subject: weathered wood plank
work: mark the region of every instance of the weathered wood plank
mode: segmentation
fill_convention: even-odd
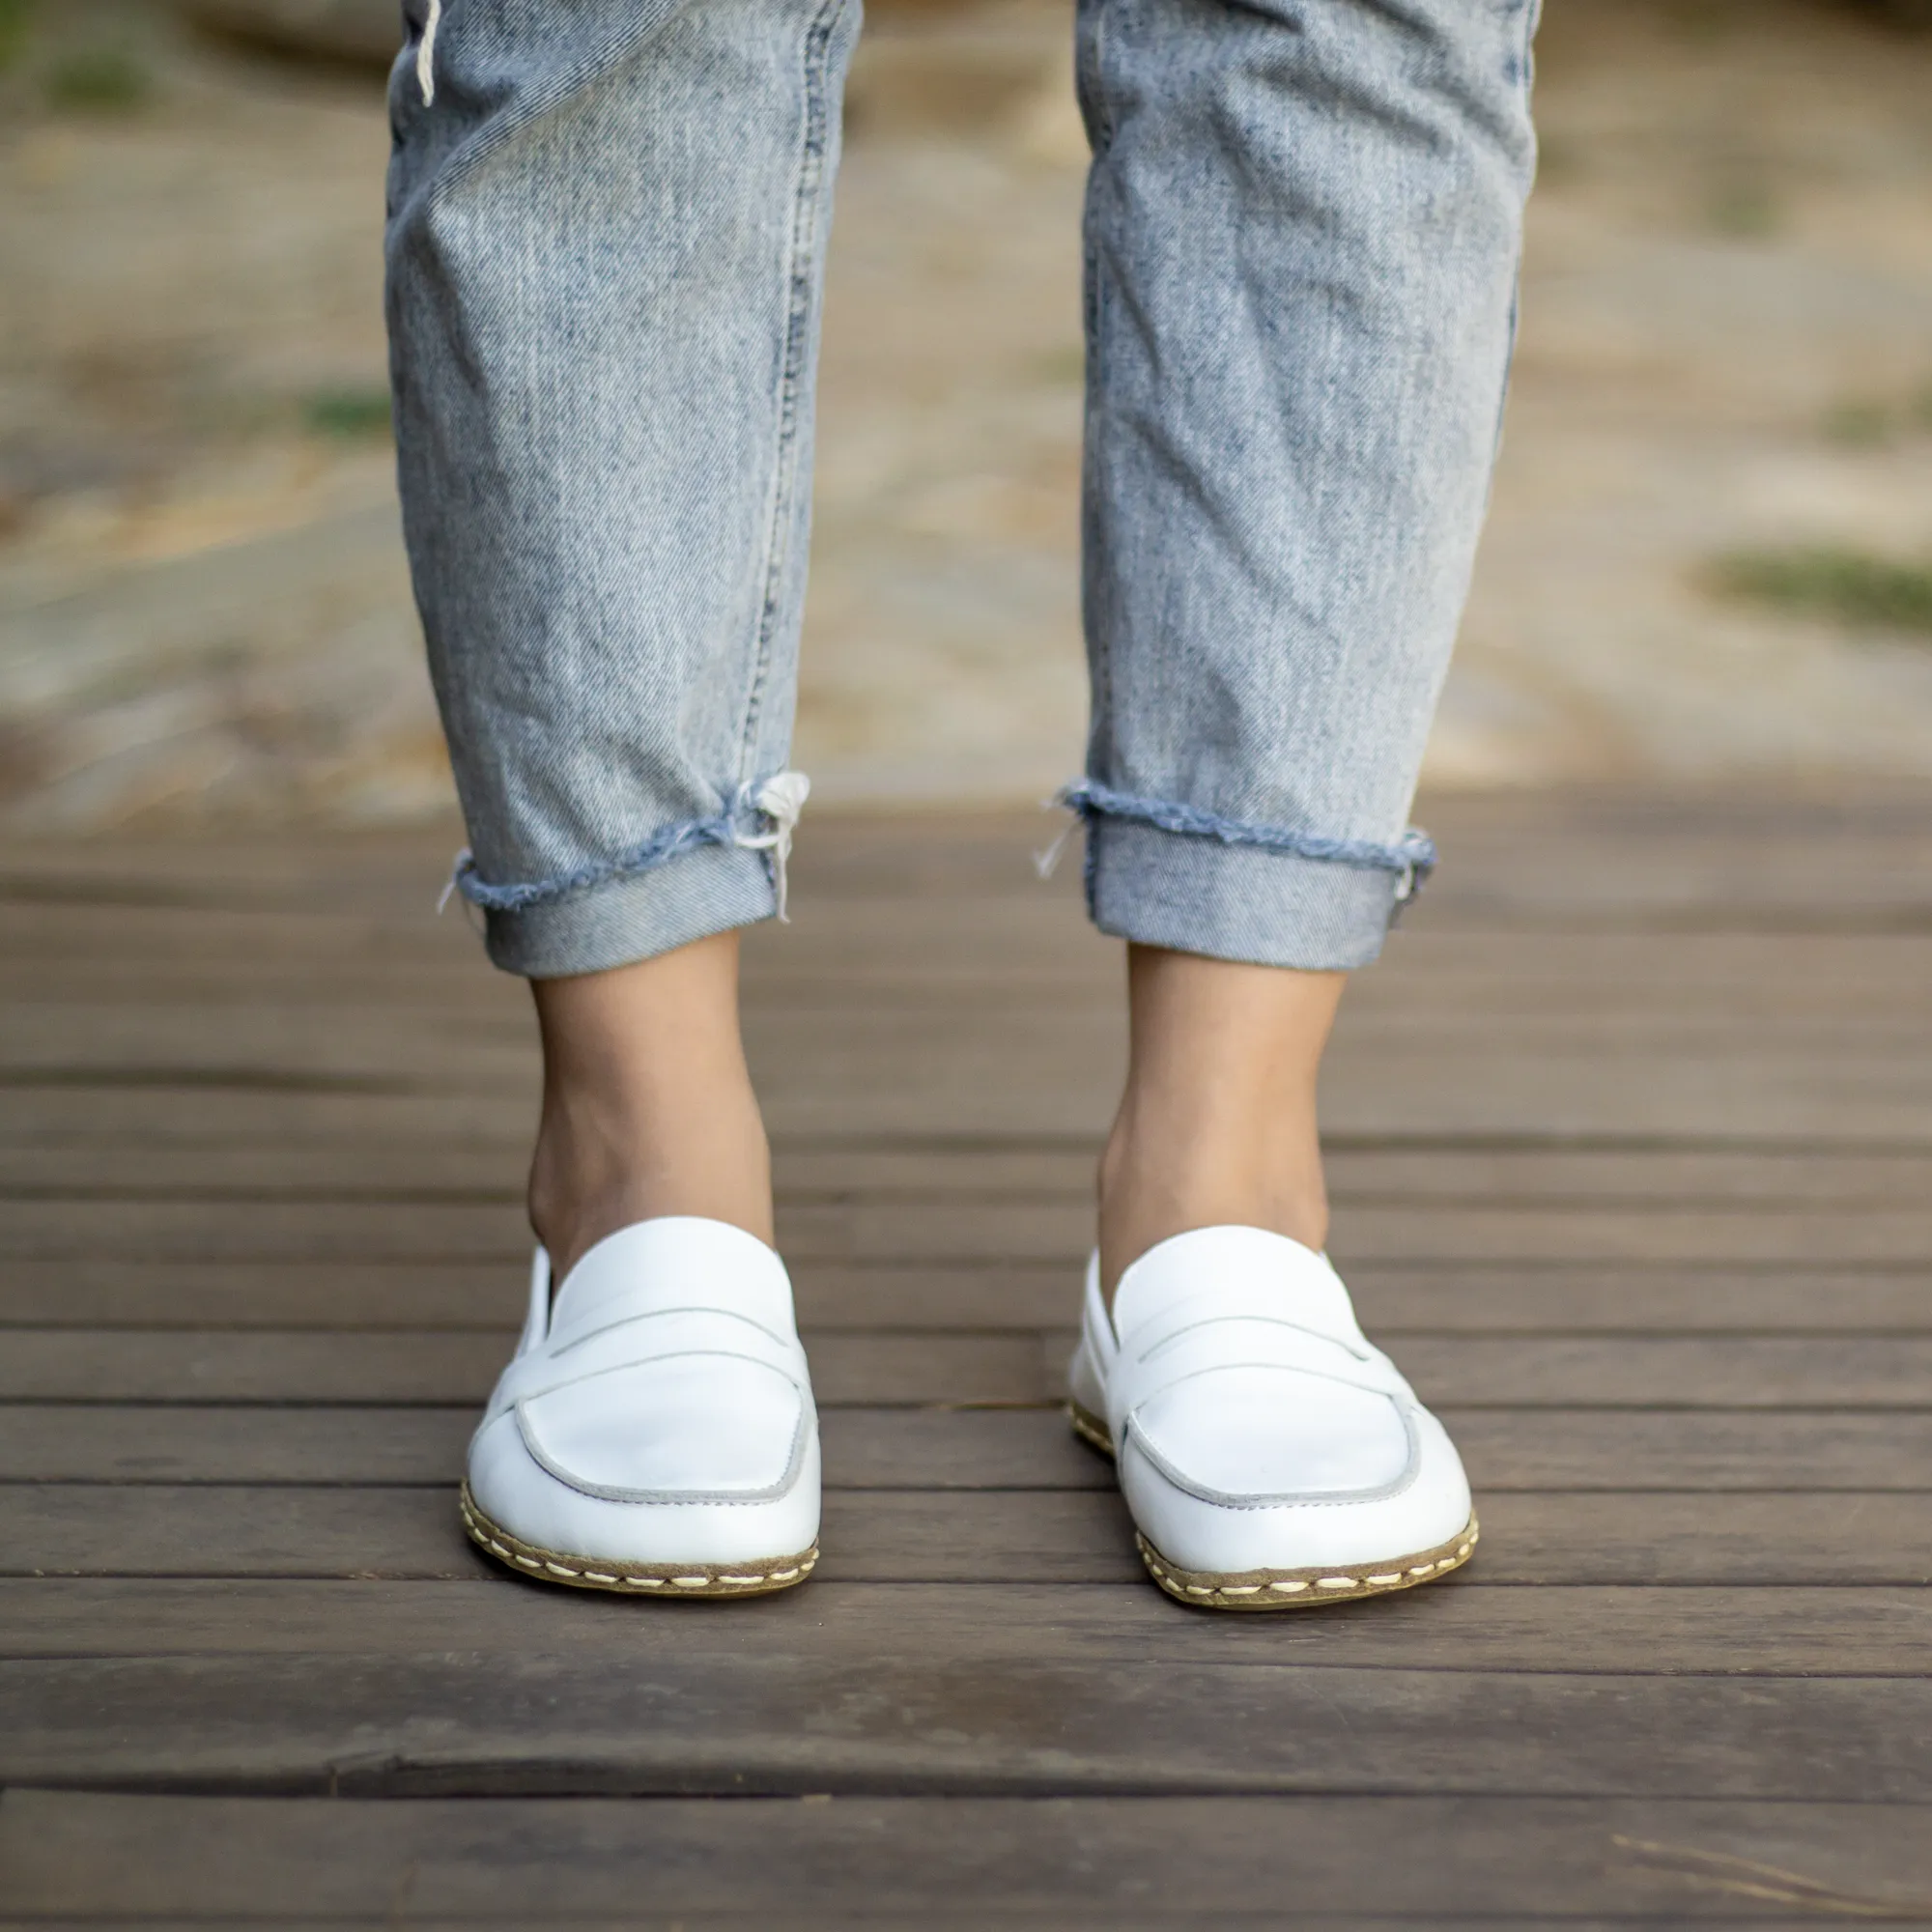
[[[1932,1800],[1932,1682],[1912,1678],[1722,1678],[1301,1666],[1298,1657],[1227,1664],[1116,1656],[1060,1661],[907,1650],[824,1658],[744,1647],[731,1656],[644,1651],[631,1658],[514,1655],[333,1656],[324,1670],[303,1655],[0,1662],[0,1782],[407,1796],[624,1792],[731,1795],[941,1790],[1025,1794],[1189,1792],[1541,1794],[1924,1804]]]
[[[636,1926],[639,1908],[656,1915],[735,1910],[790,1924],[799,1905],[889,1922],[980,1925],[1039,1912],[1042,1924],[1135,1927],[1150,1914],[1198,1925],[1208,1913],[1307,1925],[1328,1913],[1368,1930],[1375,1912],[1425,1926],[1452,1901],[1474,1923],[1588,1924],[1585,1915],[1650,1923],[1719,1921],[1745,1930],[1749,1911],[1913,1918],[1932,1889],[1932,1815],[1920,1806],[1482,1798],[1268,1797],[1063,1799],[837,1797],[819,1802],[728,1804],[703,1800],[425,1800],[406,1805],[294,1799],[229,1800],[11,1791],[0,1802],[0,1836],[14,1911],[72,1918],[166,1914],[259,1921],[334,1914],[363,1921],[476,1923],[605,1914]],[[945,1918],[967,1899],[979,1917]]]
[[[1924,1412],[1448,1409],[1442,1410],[1479,1492],[1565,1490],[1792,1492],[1932,1490],[1932,1415]],[[0,1405],[0,1482],[418,1485],[457,1481],[476,1411],[471,1407],[74,1405]],[[1078,1443],[1057,1409],[833,1408],[824,1415],[826,1482],[836,1489],[1105,1489],[1113,1483],[1110,1465]]]
[[[14,1329],[0,1359],[0,1400],[192,1401],[480,1404],[508,1357],[505,1338],[489,1332],[352,1334],[252,1332],[202,1333]],[[824,1336],[813,1351],[813,1382],[820,1403],[1052,1402],[1060,1391],[1047,1388],[1046,1350],[1038,1335],[891,1335],[847,1333]]]
[[[13,1001],[0,1014],[0,1067],[16,1077],[46,1068],[286,1064],[317,1071],[385,1071],[469,1089],[513,1079],[535,1055],[535,1032],[526,1012],[496,1004],[453,1012],[440,1003],[409,1009],[390,1002],[352,1009],[232,999],[196,1005],[149,1001],[73,1003],[45,999]],[[1585,1007],[1586,989],[1566,987],[1563,1001],[1456,1014],[1456,1039],[1439,1041],[1440,1052],[1494,1052],[1507,1045],[1543,1056],[1577,1057],[1578,1039],[1648,1065],[1686,1051],[1701,1056],[1756,1043],[1750,1058],[1797,1065],[1830,1052],[1862,1060],[1925,1038],[1932,1023],[1919,1006],[1903,999],[1784,1018],[1774,1037],[1761,1038],[1767,1015],[1751,1010],[1676,1011],[1665,1006]],[[978,1000],[942,983],[915,1003],[901,978],[896,998],[882,999],[839,976],[810,985],[787,974],[782,997],[746,998],[751,1033],[777,1067],[817,1058],[811,1034],[828,1027],[863,1064],[866,1045],[887,1035],[922,1032],[942,1014],[952,1030],[995,1044],[1052,1026],[1091,1051],[1117,1045],[1119,997],[1050,1003],[998,975],[980,977]],[[1456,1004],[1417,990],[1395,1011],[1375,1013],[1373,1029],[1353,1024],[1337,1035],[1344,1063],[1395,1045],[1406,1050]],[[1016,1063],[1014,1076],[1031,1088],[1030,1069]]]
[[[1331,1203],[1349,1208],[1623,1208],[1749,1204],[1777,1214],[1796,1208],[1921,1208],[1932,1192],[1932,1153],[1837,1150],[1745,1151],[1695,1147],[1363,1146],[1330,1141],[1325,1159]],[[95,1132],[85,1112],[72,1126],[0,1136],[0,1190],[11,1193],[79,1190],[102,1198],[216,1190],[225,1195],[355,1195],[360,1199],[433,1192],[522,1194],[527,1155],[527,1122],[506,1122],[498,1135],[371,1133],[365,1122],[339,1139],[319,1140],[296,1133],[265,1142],[262,1124],[171,1146],[105,1124]],[[774,1151],[774,1187],[782,1205],[974,1203],[986,1211],[1015,1201],[1092,1207],[1097,1148],[1035,1143],[938,1146],[779,1146]]]
[[[453,1147],[461,1157],[469,1148],[484,1141],[526,1153],[535,1118],[524,1096],[346,1091],[295,1081],[280,1084],[199,1076],[188,1084],[108,1073],[47,1084],[8,1084],[0,1113],[0,1143],[42,1145],[51,1137],[130,1136],[156,1147],[270,1139],[296,1146],[386,1140]]]
[[[1477,1918],[1461,1913],[1400,1917],[1308,1914],[1285,1908],[1261,1918],[1216,1914],[1216,1923],[1240,1926],[1289,1924],[1298,1932],[1470,1932],[1471,1927],[1526,1928],[1547,1926],[1548,1918],[1491,1913]],[[1000,1925],[1015,1932],[1195,1932],[1202,1921],[1197,1912],[1179,1916],[1112,1912],[1095,1918],[1062,1907],[1045,1914],[1001,1911]],[[573,1932],[769,1932],[771,1914],[682,1910],[673,1918],[630,1916],[616,1920],[572,1914]],[[786,1932],[848,1932],[854,1925],[898,1928],[902,1922],[889,1915],[853,1916],[863,1908],[856,1903],[850,1911],[785,1913]],[[923,1907],[917,1913],[916,1932],[983,1932],[983,1916]],[[1564,1915],[1563,1932],[1628,1932],[1628,1927],[1667,1922],[1655,1918],[1578,1918]],[[257,1917],[251,1923],[300,1923],[306,1932],[368,1932],[372,1920],[317,1919],[305,1914],[298,1920]],[[207,1932],[217,1920],[144,1918],[136,1921],[143,1932]],[[1721,1920],[1727,1932],[1790,1932],[1794,1920],[1726,1918]],[[484,1922],[515,1932],[554,1932],[555,1918],[490,1918]],[[9,1932],[65,1932],[78,1921],[9,1918]],[[394,1916],[380,1922],[384,1926],[427,1922]],[[653,1804],[677,1801],[642,1799],[629,1802]],[[794,1802],[821,1802],[814,1793]]]
[[[1922,1268],[1768,1269],[1503,1265],[1492,1263],[1397,1265],[1349,1263],[1348,1274],[1358,1311],[1373,1333],[1390,1339],[1408,1333],[1565,1332],[1575,1334],[1868,1333],[1923,1334],[1932,1331],[1932,1299]],[[519,1256],[465,1262],[157,1261],[130,1258],[13,1259],[0,1264],[0,1326],[423,1330],[485,1328],[508,1335],[522,1320],[527,1264]],[[1078,1275],[1065,1264],[803,1264],[792,1258],[801,1321],[815,1334],[846,1329],[977,1331],[1058,1327],[1071,1320]]]
[[[1932,1063],[1923,1037],[1899,1036],[1856,1049],[1826,1039],[1804,1051],[1746,1051],[1747,1042],[1661,1043],[1655,1055],[1634,1056],[1613,1040],[1588,1040],[1568,1027],[1561,1047],[1506,1036],[1482,1043],[1460,1028],[1444,1040],[1438,1012],[1409,1040],[1383,1027],[1366,1043],[1339,1040],[1329,1066],[1327,1119],[1344,1134],[1628,1135],[1925,1147],[1932,1111]],[[950,1029],[944,1006],[923,1013],[813,1014],[747,1022],[748,1040],[768,1122],[780,1135],[930,1133],[934,1093],[950,1095],[941,1121],[953,1131],[1091,1137],[1100,1131],[1117,1098],[1121,1054],[1114,1017],[1019,1010],[966,1035]],[[377,1096],[436,1089],[533,1107],[535,1063],[519,1048],[479,1050],[443,1067],[412,1069],[406,1051],[358,1060],[335,1050],[250,1059],[238,1053],[171,1059],[156,1041],[144,1058],[53,1063],[0,1076],[9,1085],[271,1085],[291,1092],[320,1087]],[[1026,1079],[988,1079],[987,1068],[1025,1069]]]
[[[0,1115],[0,1141],[111,1130],[177,1143],[237,1134],[297,1141],[365,1136],[466,1142],[487,1137],[526,1149],[533,1121],[532,1095],[525,1091],[452,1093],[394,1091],[379,1084],[344,1084],[290,1069],[79,1069],[8,1080]],[[1634,1144],[1663,1149],[1757,1146],[1773,1151],[1837,1151],[1849,1160],[1870,1152],[1922,1154],[1932,1142],[1917,1121],[1889,1137],[1816,1127],[1799,1113],[1711,1134],[1706,1119],[1620,1121],[1564,1117],[1462,1123],[1446,1110],[1446,1097],[1427,1118],[1344,1116],[1331,1106],[1330,1143]],[[912,1141],[1096,1147],[1106,1119],[1104,1082],[1093,1082],[1098,1118],[975,1119],[956,1109],[947,1118],[879,1122],[782,1118],[792,1101],[767,1092],[767,1114],[778,1140]]]
[[[1578,1587],[1538,1590],[1485,1586],[1471,1572],[1456,1587],[1344,1606],[1319,1616],[1265,1619],[1184,1615],[1145,1583],[1049,1585],[813,1581],[809,1594],[747,1601],[725,1615],[685,1616],[593,1593],[551,1591],[507,1577],[428,1581],[0,1578],[0,1657],[351,1655],[400,1658],[443,1651],[675,1662],[761,1651],[818,1662],[923,1655],[1056,1662],[1291,1662],[1302,1668],[1357,1667],[1645,1675],[1918,1677],[1932,1624],[1932,1596],[1915,1589]]]
[[[0,1576],[472,1577],[490,1566],[462,1537],[451,1486],[414,1489],[24,1485],[0,1488]],[[1492,1584],[1921,1584],[1932,1582],[1932,1493],[1764,1495],[1497,1492],[1483,1497],[1484,1540],[1477,1576]],[[820,1577],[847,1581],[1119,1582],[1142,1576],[1124,1508],[1111,1489],[1082,1491],[833,1491],[827,1494]]]
[[[1403,1344],[1404,1368],[1426,1400],[1449,1406],[1928,1408],[1932,1400],[1932,1336],[1410,1336]],[[489,1332],[127,1331],[14,1328],[0,1362],[0,1401],[464,1403],[486,1397],[506,1355],[501,1338]],[[836,1331],[810,1338],[814,1385],[823,1404],[911,1405],[941,1403],[1054,1404],[1062,1400],[1072,1333],[878,1333]]]
[[[1573,1264],[1932,1264],[1932,1208],[1876,1205],[1825,1208],[1804,1204],[1739,1208],[1650,1203],[1624,1208],[1356,1204],[1337,1202],[1330,1247],[1349,1266],[1407,1261]],[[417,1259],[515,1258],[530,1240],[519,1183],[470,1184],[457,1198],[392,1185],[384,1198],[362,1191],[326,1200],[263,1198],[211,1177],[199,1186],[141,1199],[131,1186],[15,1197],[0,1212],[0,1257],[102,1256]],[[1093,1240],[1093,1208],[1086,1201],[878,1201],[856,1197],[840,1202],[786,1200],[779,1208],[779,1245],[793,1263],[1054,1262],[1076,1269]]]

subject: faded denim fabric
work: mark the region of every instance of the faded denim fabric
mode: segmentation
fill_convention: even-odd
[[[1529,102],[1532,0],[1078,0],[1078,85],[1094,155],[1085,219],[1088,356],[1084,604],[1094,699],[1087,775],[1063,796],[1087,823],[1090,905],[1103,930],[1163,946],[1282,966],[1352,967],[1375,957],[1393,911],[1435,861],[1406,813],[1466,587],[1492,465],[1513,330],[1521,207],[1534,165]],[[486,910],[492,957],[536,977],[602,969],[770,915],[801,787],[786,766],[807,539],[812,373],[841,84],[858,22],[852,0],[408,0],[412,38],[393,73],[388,302],[406,533],[473,851],[458,887]]]

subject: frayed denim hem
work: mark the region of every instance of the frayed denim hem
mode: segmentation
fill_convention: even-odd
[[[1066,787],[1057,801],[1077,813],[1087,830],[1086,885],[1090,916],[1101,930],[1133,942],[1238,961],[1305,970],[1352,970],[1377,958],[1392,920],[1435,863],[1435,847],[1418,832],[1394,844],[1337,838],[1227,819],[1191,807],[1125,795],[1087,781]]]
[[[729,811],[673,826],[618,858],[531,884],[492,884],[481,879],[469,853],[461,855],[443,902],[455,892],[482,910],[489,957],[501,969],[532,979],[571,977],[629,964],[727,929],[785,915],[786,872],[792,831],[810,786],[802,774],[782,773],[761,784],[741,787]]]
[[[1427,834],[1413,827],[1395,844],[1342,838],[1233,819],[1183,804],[1148,799],[1122,793],[1084,778],[1062,788],[1050,803],[1074,812],[1083,822],[1105,816],[1131,820],[1174,834],[1213,838],[1224,844],[1253,847],[1308,860],[1390,871],[1398,876],[1394,899],[1399,906],[1414,898],[1437,863],[1437,849]]]
[[[810,781],[802,773],[782,772],[758,784],[742,784],[726,812],[664,828],[650,839],[610,861],[594,864],[558,877],[536,882],[491,884],[480,878],[473,853],[467,848],[458,854],[442,904],[451,890],[487,912],[516,913],[650,870],[702,846],[732,846],[768,853],[779,919],[786,919],[786,871],[793,831],[810,791]]]

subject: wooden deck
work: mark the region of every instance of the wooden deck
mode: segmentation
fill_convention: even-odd
[[[1541,799],[1438,807],[1448,867],[1383,963],[1352,991],[1328,1082],[1337,1253],[1366,1317],[1462,1441],[1483,1502],[1484,1547],[1459,1579],[1402,1598],[1273,1619],[1188,1613],[1143,1580],[1106,1465],[1072,1441],[1055,1406],[1088,1231],[1089,1170],[1121,1055],[1116,957],[1080,921],[1073,880],[1033,881],[1037,821],[811,821],[801,844],[792,927],[752,940],[750,1031],[777,1147],[781,1223],[826,1416],[825,1562],[807,1589],[740,1605],[648,1605],[542,1589],[485,1566],[460,1536],[452,1492],[473,1410],[509,1347],[524,1283],[520,1170],[536,1072],[522,990],[489,972],[458,918],[428,915],[447,846],[424,838],[15,850],[0,862],[0,1922],[989,1926],[1780,1924],[1932,1918],[1932,799],[1900,792],[1857,801]]]

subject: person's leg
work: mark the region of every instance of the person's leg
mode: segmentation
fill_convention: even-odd
[[[1151,1576],[1185,1603],[1242,1610],[1344,1600],[1431,1581],[1467,1561],[1478,1536],[1468,1484],[1450,1438],[1357,1324],[1347,1290],[1327,1261],[1315,1079],[1346,972],[1374,958],[1391,916],[1434,857],[1405,818],[1466,584],[1495,442],[1513,319],[1520,214],[1533,156],[1527,107],[1531,0],[1083,0],[1080,75],[1094,152],[1087,218],[1090,379],[1086,481],[1086,611],[1094,708],[1087,776],[1066,796],[1088,821],[1089,902],[1099,926],[1128,940],[1133,1053],[1123,1101],[1101,1168],[1100,1237],[1069,1380],[1074,1428],[1112,1452]]]
[[[858,18],[851,0],[407,0],[412,38],[392,77],[388,305],[405,531],[471,850],[455,883],[484,914],[492,959],[535,983],[546,1087],[529,1203],[539,1238],[525,1331],[471,1440],[461,1514],[472,1540],[525,1576],[626,1594],[737,1596],[790,1586],[810,1574],[820,1515],[816,1417],[786,1271],[772,1248],[768,1155],[738,1037],[735,928],[781,910],[784,854],[804,781],[785,770],[805,563],[811,383],[840,83]]]
[[[841,81],[857,24],[857,0],[408,0],[412,38],[393,75],[387,260],[400,482],[414,580],[471,846],[457,885],[483,913],[492,958],[535,981],[546,1061],[545,1110],[530,1189],[533,1221],[562,1271],[602,1235],[653,1213],[703,1214],[770,1236],[767,1156],[736,1034],[735,945],[717,936],[775,911],[773,836],[786,831],[800,793],[784,781],[807,541],[812,373]]]
[[[1131,942],[1132,1071],[1102,1173],[1101,1255],[1108,1288],[1145,1248],[1186,1228],[1239,1221],[1320,1245],[1326,1230],[1314,1118],[1315,1075],[1345,972],[1375,958],[1390,918],[1434,858],[1406,816],[1467,582],[1492,461],[1513,325],[1520,211],[1534,157],[1527,103],[1533,0],[1082,0],[1079,78],[1095,153],[1086,215],[1090,383],[1085,500],[1086,612],[1094,702],[1087,777],[1068,795],[1088,821],[1090,906],[1099,926]]]

